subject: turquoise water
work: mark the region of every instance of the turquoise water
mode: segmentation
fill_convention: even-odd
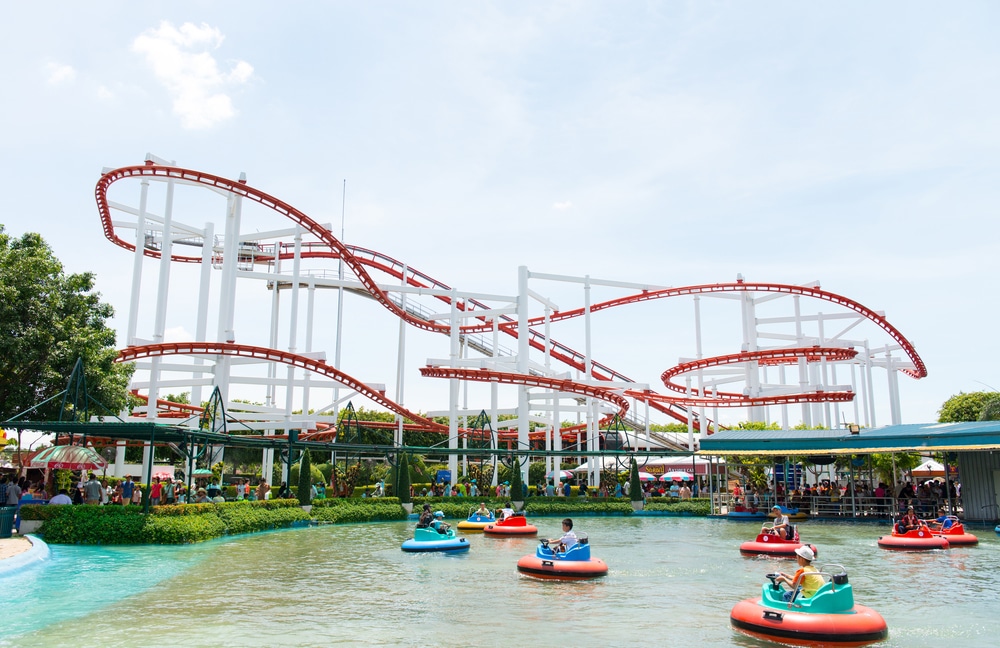
[[[0,646],[229,646],[424,645],[428,643],[483,646],[541,644],[566,646],[675,645],[682,641],[714,646],[763,646],[772,644],[737,634],[729,627],[728,612],[738,600],[756,595],[766,571],[793,569],[793,562],[740,556],[737,545],[755,535],[759,524],[688,518],[579,518],[577,528],[590,534],[594,555],[605,560],[611,571],[605,579],[581,582],[536,581],[516,573],[516,559],[535,550],[535,539],[499,539],[470,534],[471,551],[461,555],[403,553],[398,546],[411,535],[412,523],[329,526],[245,536],[185,547],[92,548],[53,546],[49,562],[0,580],[5,595],[0,606]],[[819,546],[819,563],[836,562],[847,566],[858,602],[878,610],[889,624],[890,638],[884,646],[995,646],[1000,635],[1000,541],[991,529],[969,529],[981,537],[980,546],[927,553],[897,553],[879,549],[874,542],[884,529],[874,526],[807,522],[799,526],[804,540]],[[558,518],[534,519],[544,537],[558,535]]]

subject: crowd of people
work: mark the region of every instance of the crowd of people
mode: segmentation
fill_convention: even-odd
[[[908,507],[913,507],[919,516],[931,516],[950,499],[954,507],[960,506],[961,484],[950,479],[946,482],[932,479],[919,483],[904,480],[891,487],[881,481],[875,486],[863,481],[855,481],[853,495],[850,484],[841,484],[835,480],[823,480],[811,485],[805,484],[798,488],[786,490],[780,481],[776,484],[771,482],[766,489],[744,488],[737,483],[730,487],[730,510],[755,512],[768,509],[773,498],[788,508],[814,511],[822,515],[836,515],[851,514],[853,498],[854,511],[862,515],[874,514],[879,515],[905,514]]]
[[[92,472],[74,476],[69,487],[60,488],[51,483],[47,488],[44,482],[33,482],[25,477],[13,478],[7,475],[0,476],[0,505],[15,506],[31,501],[46,502],[57,505],[76,504],[107,505],[142,505],[143,485],[136,482],[130,474],[119,480],[99,478]],[[225,489],[217,479],[198,479],[189,491],[183,479],[162,475],[155,475],[148,487],[149,505],[154,506],[188,503],[218,503],[227,501]],[[260,480],[256,486],[251,485],[250,479],[236,478],[230,484],[235,492],[235,497],[230,492],[230,499],[251,501],[271,499],[272,491],[266,480]],[[312,499],[325,499],[325,484],[313,484],[312,489]],[[293,496],[287,484],[283,481],[274,496],[278,498],[289,498]]]

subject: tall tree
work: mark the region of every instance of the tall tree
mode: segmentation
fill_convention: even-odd
[[[28,233],[19,238],[10,237],[0,224],[0,422],[51,397],[64,389],[77,359],[83,358],[88,393],[115,413],[127,404],[127,384],[134,367],[113,363],[118,354],[114,331],[105,324],[113,314],[112,306],[100,301],[100,294],[94,291],[93,273],[66,274],[61,263],[39,234]],[[58,418],[59,402],[53,402],[30,414],[31,419]]]
[[[951,397],[943,403],[939,412],[939,422],[943,423],[954,422],[968,422],[980,420],[986,410],[991,403],[1000,399],[1000,392],[979,392],[966,393],[961,392]]]

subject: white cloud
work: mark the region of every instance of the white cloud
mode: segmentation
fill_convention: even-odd
[[[564,211],[572,208],[573,204],[572,202],[567,200],[568,201],[564,201],[553,203],[552,208],[558,211]]]
[[[195,340],[194,335],[188,331],[184,326],[178,326],[165,329],[164,334],[164,342],[190,342]]]
[[[181,118],[183,128],[196,129],[208,128],[233,117],[236,113],[231,98],[225,90],[246,83],[253,77],[253,67],[245,61],[234,61],[229,71],[220,70],[219,64],[211,52],[221,46],[224,36],[220,30],[203,23],[199,25],[185,23],[179,28],[164,20],[158,28],[148,30],[136,38],[132,45],[132,50],[145,56],[156,77],[170,93],[173,101],[173,112]]]
[[[108,100],[114,98],[114,93],[107,87],[103,85],[98,87],[97,94],[98,98],[104,100]]]
[[[50,85],[58,85],[73,81],[76,75],[76,71],[72,66],[53,62],[46,64],[47,82]]]

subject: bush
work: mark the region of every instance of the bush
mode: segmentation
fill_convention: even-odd
[[[374,498],[365,500],[353,499],[341,499],[338,505],[319,506],[312,509],[312,515],[318,521],[328,523],[348,523],[382,521],[404,520],[408,517],[406,512],[399,502],[386,501],[396,498]]]
[[[297,500],[276,500],[261,502],[238,502],[218,504],[189,504],[155,507],[148,516],[142,514],[142,508],[137,506],[31,506],[31,519],[44,519],[40,532],[47,542],[55,544],[172,544],[197,542],[227,535],[290,527],[296,523],[308,521],[309,517],[299,506]]]
[[[631,505],[627,500],[602,498],[586,499],[546,498],[535,498],[526,504],[525,510],[528,515],[537,515],[542,516],[551,515],[556,516],[577,513],[587,513],[621,515],[630,515],[634,512]]]
[[[686,514],[698,516],[708,516],[711,511],[711,505],[709,499],[705,498],[701,498],[679,501],[671,499],[664,501],[660,498],[652,498],[646,501],[645,509],[652,511],[665,511],[682,514]]]

